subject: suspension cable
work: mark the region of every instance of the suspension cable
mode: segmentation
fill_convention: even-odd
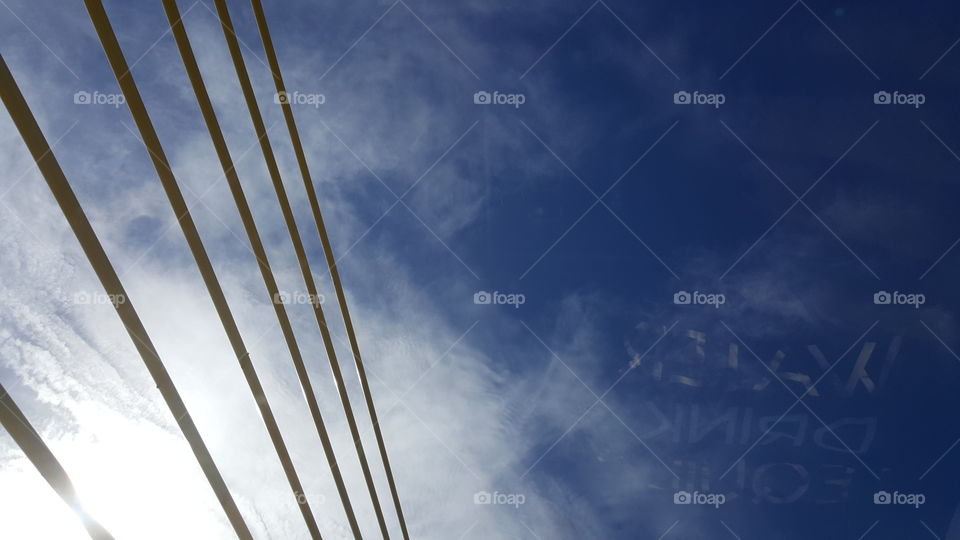
[[[0,422],[38,471],[53,489],[81,520],[89,535],[95,540],[113,540],[113,536],[97,521],[85,511],[69,477],[48,446],[44,443],[39,434],[19,408],[4,387],[0,383]]]
[[[283,114],[286,123],[322,246],[350,344],[360,384],[370,417],[404,539],[409,540],[407,529],[398,493],[375,408],[354,328],[349,312],[346,299],[329,238],[322,216],[319,204],[289,100],[280,100]],[[281,74],[280,67],[260,0],[251,0],[252,6],[260,35],[278,95],[285,96],[286,90]],[[320,324],[325,336],[329,335],[325,323]],[[355,431],[354,438],[360,437]],[[224,0],[217,0],[218,5]],[[381,521],[381,529],[385,529]]]
[[[166,369],[141,320],[60,166],[4,60],[0,54],[0,96],[37,165],[102,285],[110,297],[124,300],[113,303],[115,310],[182,432],[238,537],[243,540],[252,540],[252,536],[242,516],[180,395]]]
[[[222,0],[214,0],[224,33],[255,129],[261,137],[261,147],[276,194],[299,262],[302,275],[309,294],[317,294],[317,288],[280,174],[274,154],[265,130],[263,121],[243,58],[226,3]],[[389,538],[389,534],[357,424],[329,330],[322,307],[314,305],[314,313],[322,336],[334,379],[360,463],[365,482],[373,504],[379,527],[384,538]]]
[[[87,9],[99,39],[139,131],[141,138],[176,216],[220,319],[271,439],[305,523],[312,537],[318,539],[322,538],[317,524],[274,415],[241,336],[237,325],[188,207],[167,159],[159,139],[102,4],[101,0],[84,0]]]
[[[162,0],[170,26],[210,135],[213,142],[256,259],[297,373],[301,387],[317,430],[346,514],[355,538],[360,539],[361,534],[337,460],[306,368],[292,328],[264,247],[238,176],[231,156],[182,21],[175,0]],[[319,297],[312,293],[310,299],[313,304]]]

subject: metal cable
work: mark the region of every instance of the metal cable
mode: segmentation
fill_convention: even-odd
[[[142,140],[177,218],[243,373],[271,439],[303,518],[313,538],[320,539],[321,535],[291,458],[282,437],[280,430],[244,343],[215,272],[164,151],[102,4],[101,0],[84,0],[87,9],[99,39],[139,131]]]
[[[335,455],[315,394],[284,304],[280,296],[279,290],[253,216],[239,180],[235,167],[204,82],[175,0],[162,0],[169,24],[197,99],[198,104],[212,140],[256,259],[297,373],[302,390],[319,436],[349,522],[355,538],[360,539],[361,533]],[[315,302],[318,296],[310,295],[311,302]]]
[[[111,298],[123,298],[123,302],[113,302],[116,311],[189,445],[238,537],[243,540],[252,540],[252,536],[184,403],[111,263],[23,96],[6,64],[0,54],[0,96],[10,115],[102,285]]]
[[[260,141],[261,148],[301,270],[308,294],[313,298],[319,298],[317,289],[302,240],[288,198],[256,99],[235,31],[225,1],[215,0],[215,4],[221,24],[256,133]],[[384,538],[389,538],[388,532],[360,436],[358,428],[322,308],[315,302],[312,307],[319,326],[336,386],[348,423],[369,494],[373,503],[379,526]]]
[[[113,540],[113,536],[96,520],[86,512],[68,475],[50,449],[43,441],[38,433],[19,408],[4,387],[0,383],[0,422],[45,480],[81,520],[89,535],[95,540]]]
[[[321,242],[327,264],[336,293],[339,305],[351,348],[360,384],[370,417],[404,539],[409,540],[407,529],[396,485],[390,464],[360,352],[354,328],[349,312],[346,299],[329,238],[322,216],[317,196],[309,170],[302,144],[289,101],[280,99],[283,113]],[[278,95],[286,96],[286,90],[281,74],[280,67],[260,0],[250,0]],[[329,343],[329,334],[325,322],[320,321],[325,340]],[[381,529],[387,538],[386,531],[378,505],[378,517],[381,521]],[[359,439],[359,435],[355,430],[355,422],[351,422],[354,439]],[[372,482],[368,476],[367,482],[373,493]],[[328,347],[328,354],[332,354],[332,343]],[[224,0],[215,0],[219,5]],[[318,321],[322,315],[318,313]]]

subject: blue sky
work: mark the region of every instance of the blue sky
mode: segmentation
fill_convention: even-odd
[[[431,2],[404,0],[269,4],[267,14],[309,161],[345,281],[411,535],[417,538],[939,538],[960,539],[954,478],[960,470],[960,425],[953,419],[960,373],[958,307],[960,130],[956,127],[960,13],[950,2],[903,3],[747,2],[735,6],[698,2]],[[229,538],[230,528],[109,304],[94,300],[102,291],[7,115],[1,115],[0,173],[0,377],[68,469],[91,508],[119,538]],[[118,90],[81,3],[2,0],[0,48],[140,312],[257,538],[307,538],[214,311],[125,106],[108,104]],[[348,538],[349,530],[243,232],[158,1],[104,2],[256,363],[326,537]],[[296,296],[304,288],[211,3],[180,1],[179,6],[282,290]],[[250,10],[246,2],[229,2],[246,60],[330,319],[339,320],[321,251]],[[83,531],[5,434],[0,437],[0,534],[6,538],[83,538]],[[379,534],[308,305],[289,306],[366,537]],[[353,403],[362,404],[342,327],[334,328]],[[389,493],[380,465],[373,459],[381,495]],[[373,455],[373,431],[364,419],[363,440]]]

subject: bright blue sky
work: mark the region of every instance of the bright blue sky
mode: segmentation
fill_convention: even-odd
[[[960,470],[956,389],[960,376],[958,309],[960,134],[956,125],[960,13],[950,2],[900,3],[749,2],[735,6],[697,2],[403,2],[294,2],[265,6],[289,91],[325,97],[322,106],[294,106],[350,297],[411,532],[415,538],[960,538],[954,478]],[[231,537],[218,508],[109,306],[77,304],[76,295],[100,290],[7,116],[0,117],[0,208],[1,376],[117,537]],[[55,150],[248,518],[261,537],[306,537],[202,284],[125,107],[74,104],[74,92],[118,92],[81,3],[5,0],[0,12],[0,49],[27,96]],[[257,272],[158,2],[107,1],[106,7],[251,349],[329,537],[348,532]],[[283,290],[301,291],[297,268],[210,2],[180,2],[186,25]],[[316,274],[330,299],[322,257],[247,3],[229,3]],[[59,505],[7,436],[0,437],[0,536],[17,538],[36,516],[29,508]],[[317,354],[309,366],[368,537],[377,535],[324,358]],[[319,339],[306,306],[292,306],[299,339],[319,352]],[[673,504],[679,490],[726,496],[720,508]],[[877,491],[925,496],[921,507],[873,504]],[[474,304],[477,291],[523,294],[521,306]],[[925,295],[922,306],[874,304],[878,291]],[[523,506],[476,505],[477,492],[524,495]],[[524,95],[522,106],[474,103],[477,91]],[[723,305],[676,305],[678,291],[723,295]],[[674,103],[678,91],[723,96],[720,106]],[[66,510],[43,535],[82,534]],[[144,506],[125,503],[136,478],[154,487]],[[868,381],[843,392],[858,357],[867,359]],[[920,105],[874,103],[880,91],[915,101]],[[804,382],[821,379],[818,350],[830,371],[802,401]],[[170,523],[143,531],[157,508]],[[130,455],[151,455],[150,473]],[[340,334],[343,369],[353,372]]]

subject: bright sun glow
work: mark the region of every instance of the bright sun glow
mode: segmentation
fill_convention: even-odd
[[[70,475],[88,512],[118,538],[156,539],[229,537],[229,531],[212,494],[184,441],[150,423],[131,419],[98,404],[78,404],[86,428],[82,434],[64,434],[59,438],[44,437]],[[10,539],[56,539],[89,538],[79,520],[46,483],[25,456],[13,459],[0,473],[0,518]]]

